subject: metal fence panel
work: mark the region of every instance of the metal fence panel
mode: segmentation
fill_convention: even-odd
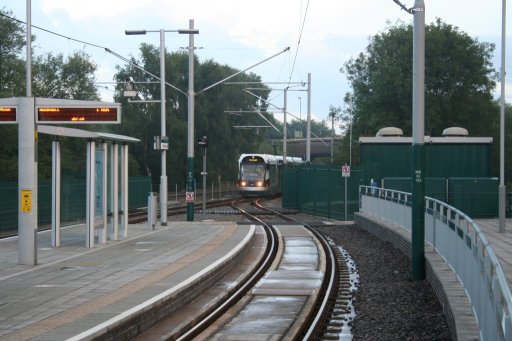
[[[303,165],[303,166],[286,169],[283,173],[282,200],[283,207],[287,208],[298,209],[302,212],[336,219],[347,220],[353,219],[354,212],[358,210],[358,188],[361,182],[362,175],[362,171],[357,169],[351,171],[350,177],[345,179],[342,175],[341,167],[337,166],[313,165]],[[345,182],[347,186],[347,211],[345,214]]]
[[[63,179],[61,182],[61,223],[68,224],[85,220],[86,185],[85,180],[79,179]],[[18,225],[18,183],[14,181],[4,181],[0,183],[0,200],[2,204],[0,208],[0,233],[17,231]],[[147,197],[149,192],[151,192],[151,177],[129,177],[129,208],[143,207],[147,206]],[[42,226],[51,224],[51,214],[52,192],[51,180],[39,180],[38,187],[38,225]]]

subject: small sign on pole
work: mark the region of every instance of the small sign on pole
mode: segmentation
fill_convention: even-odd
[[[342,176],[345,177],[350,177],[350,166],[348,165],[343,165],[342,168]]]
[[[193,202],[195,201],[195,197],[194,192],[186,192],[186,202],[188,203]]]

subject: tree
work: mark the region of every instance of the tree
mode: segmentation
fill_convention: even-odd
[[[84,100],[100,100],[95,84],[94,86],[95,78],[94,73],[98,67],[90,60],[90,56],[83,52],[79,51],[73,53],[65,59],[62,54],[54,55],[50,53],[34,58],[33,69],[34,74],[33,79],[33,94],[37,97]]]
[[[34,56],[32,66],[32,90],[34,96],[39,97],[90,100],[98,100],[99,96],[94,85],[96,66],[84,52],[76,52],[65,59],[61,54],[55,56],[49,53],[43,56]],[[26,80],[25,75],[25,63],[22,49],[26,46],[24,28],[18,21],[12,19],[12,12],[0,10],[0,98],[21,96],[25,95]],[[16,147],[18,144],[17,125],[0,125],[0,135],[2,139],[0,146],[0,179],[5,180],[17,180],[18,151]],[[79,175],[84,174],[85,154],[84,142],[76,139],[65,139],[65,147],[62,151],[63,176],[70,174]],[[49,178],[51,174],[51,137],[39,134],[38,152],[39,178]]]
[[[259,134],[254,130],[235,130],[234,125],[261,125],[263,120],[255,114],[248,114],[244,116],[229,115],[224,111],[233,110],[252,110],[258,106],[257,98],[246,93],[240,87],[233,85],[220,85],[195,96],[195,141],[202,136],[208,136],[208,181],[218,181],[219,176],[222,179],[235,179],[237,170],[236,164],[240,154],[255,151],[265,138],[267,132]],[[153,136],[160,136],[160,103],[153,104],[129,103],[121,95],[124,88],[123,83],[128,76],[134,79],[137,92],[137,99],[160,99],[160,82],[131,64],[118,70],[115,79],[118,83],[116,101],[123,103],[123,124],[115,128],[118,133],[138,138],[143,142],[135,144],[130,148],[138,164],[137,168],[143,174],[151,175],[155,185],[159,183],[160,169],[160,153],[153,150]],[[166,91],[166,131],[170,141],[167,156],[168,181],[170,188],[177,184],[180,189],[184,187],[186,178],[188,106],[187,96],[167,86]],[[195,88],[197,93],[208,86],[239,71],[210,60],[201,63],[195,58],[194,75]],[[179,89],[186,92],[188,88],[188,53],[178,52],[166,55],[166,81]],[[143,43],[140,48],[140,61],[132,57],[132,62],[155,75],[159,75],[159,48]],[[239,81],[261,82],[260,76],[250,73],[237,75],[233,80]],[[195,149],[195,175],[199,174],[202,169],[202,153],[196,144]],[[270,119],[265,107],[260,110]],[[265,99],[269,91],[263,93]]]
[[[12,16],[12,12],[6,10],[0,9],[0,98],[19,96],[24,94],[24,85],[25,65],[22,59],[22,54],[25,44],[24,29],[21,24],[8,18]]]
[[[495,71],[491,66],[491,59],[494,48],[493,44],[479,42],[458,29],[437,19],[435,23],[426,26],[425,35],[426,44],[425,69],[425,135],[440,136],[444,129],[451,126],[461,126],[467,128],[472,136],[492,136],[496,123],[496,107],[491,93],[495,86]],[[340,71],[346,73],[353,89],[353,132],[355,136],[372,136],[381,128],[387,126],[396,126],[402,128],[405,134],[410,136],[412,127],[412,25],[399,23],[389,27],[383,32],[371,37],[365,52],[348,61]]]

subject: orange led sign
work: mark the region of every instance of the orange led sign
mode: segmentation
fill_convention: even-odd
[[[117,107],[70,107],[41,107],[43,106],[37,108],[37,123],[67,123],[71,124],[76,123],[88,124],[103,123],[101,124],[110,123],[120,123],[120,119]]]
[[[0,124],[3,123],[16,123],[17,121],[17,108],[15,107],[0,107]]]

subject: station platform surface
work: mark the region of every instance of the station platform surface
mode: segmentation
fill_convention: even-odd
[[[160,304],[165,297],[177,292],[190,283],[191,278],[204,276],[209,271],[213,272],[224,262],[228,261],[250,241],[255,231],[254,225],[238,225],[233,222],[170,222],[164,227],[157,226],[154,231],[146,224],[128,225],[128,238],[97,245],[93,248],[85,248],[85,225],[79,225],[62,229],[61,247],[51,248],[51,232],[39,232],[37,239],[37,252],[38,266],[18,265],[17,237],[0,240],[0,340],[84,340],[93,338],[132,314],[138,309],[149,309],[149,304]]]
[[[506,219],[506,224],[505,233],[499,233],[499,219],[476,219],[475,221],[484,233],[499,260],[500,265],[507,279],[510,288],[512,288],[512,219]]]

